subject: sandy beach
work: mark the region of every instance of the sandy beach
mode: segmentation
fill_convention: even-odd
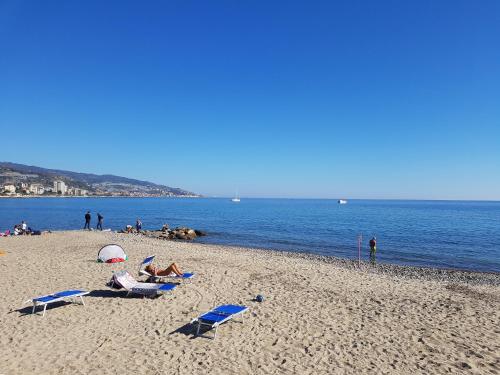
[[[0,374],[161,374],[282,374],[294,373],[317,374],[441,374],[456,373],[479,374],[500,374],[500,276],[494,274],[465,277],[432,276],[432,272],[391,272],[373,272],[367,264],[357,271],[350,262],[337,262],[311,256],[304,256],[267,251],[159,240],[124,234],[75,231],[31,236],[0,238],[0,249],[7,253],[0,256],[1,277],[0,344],[2,351]],[[139,263],[149,254],[157,254],[156,265],[167,267],[174,260],[183,270],[197,273],[192,282],[179,285],[172,294],[153,299],[129,296],[124,292],[111,290],[105,286],[114,271],[126,269],[136,277]],[[243,323],[230,322],[220,327],[216,340],[193,336],[189,323],[193,318],[217,305],[226,303],[247,305],[249,310]],[[22,303],[32,297],[80,287],[91,292],[86,298],[86,306],[75,304],[60,304],[48,309],[45,316],[31,314],[31,306]],[[128,262],[115,264],[96,263],[97,251],[107,243],[121,244],[128,256]],[[252,301],[258,293],[266,296],[263,304]]]

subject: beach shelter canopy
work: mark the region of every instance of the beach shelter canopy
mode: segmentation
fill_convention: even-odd
[[[111,263],[121,262],[126,261],[127,257],[123,249],[118,245],[114,244],[110,244],[101,248],[98,254],[98,262]]]

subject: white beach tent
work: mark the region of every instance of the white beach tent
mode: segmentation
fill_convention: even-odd
[[[114,244],[110,244],[101,248],[98,254],[98,262],[109,263],[113,263],[122,262],[127,260],[127,256],[124,251],[119,245]]]

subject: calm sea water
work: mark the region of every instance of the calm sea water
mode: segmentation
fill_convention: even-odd
[[[166,222],[172,226],[186,226],[207,231],[209,235],[196,241],[207,243],[237,245],[335,256],[346,258],[357,258],[357,235],[363,234],[363,258],[368,259],[368,241],[374,234],[378,239],[377,261],[389,263],[500,272],[500,202],[352,200],[344,206],[332,200],[254,199],[244,199],[239,203],[233,203],[228,199],[119,198],[42,198],[38,199],[0,199],[0,230],[4,231],[24,219],[33,229],[48,230],[83,228],[84,214],[88,209],[93,213],[92,223],[95,227],[97,211],[104,215],[104,228],[120,229],[129,224],[134,225],[136,218],[141,218],[144,229],[156,229]]]

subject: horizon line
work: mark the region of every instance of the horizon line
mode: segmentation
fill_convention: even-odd
[[[477,202],[500,202],[500,199],[458,199],[436,198],[336,198],[314,197],[250,197],[240,196],[239,199],[293,199],[300,200],[298,199],[311,200],[338,200],[342,199],[347,201],[352,200],[356,201],[363,200],[380,200],[403,201],[438,201]],[[201,194],[200,198],[223,199],[230,199],[235,197],[229,196],[208,196]]]

